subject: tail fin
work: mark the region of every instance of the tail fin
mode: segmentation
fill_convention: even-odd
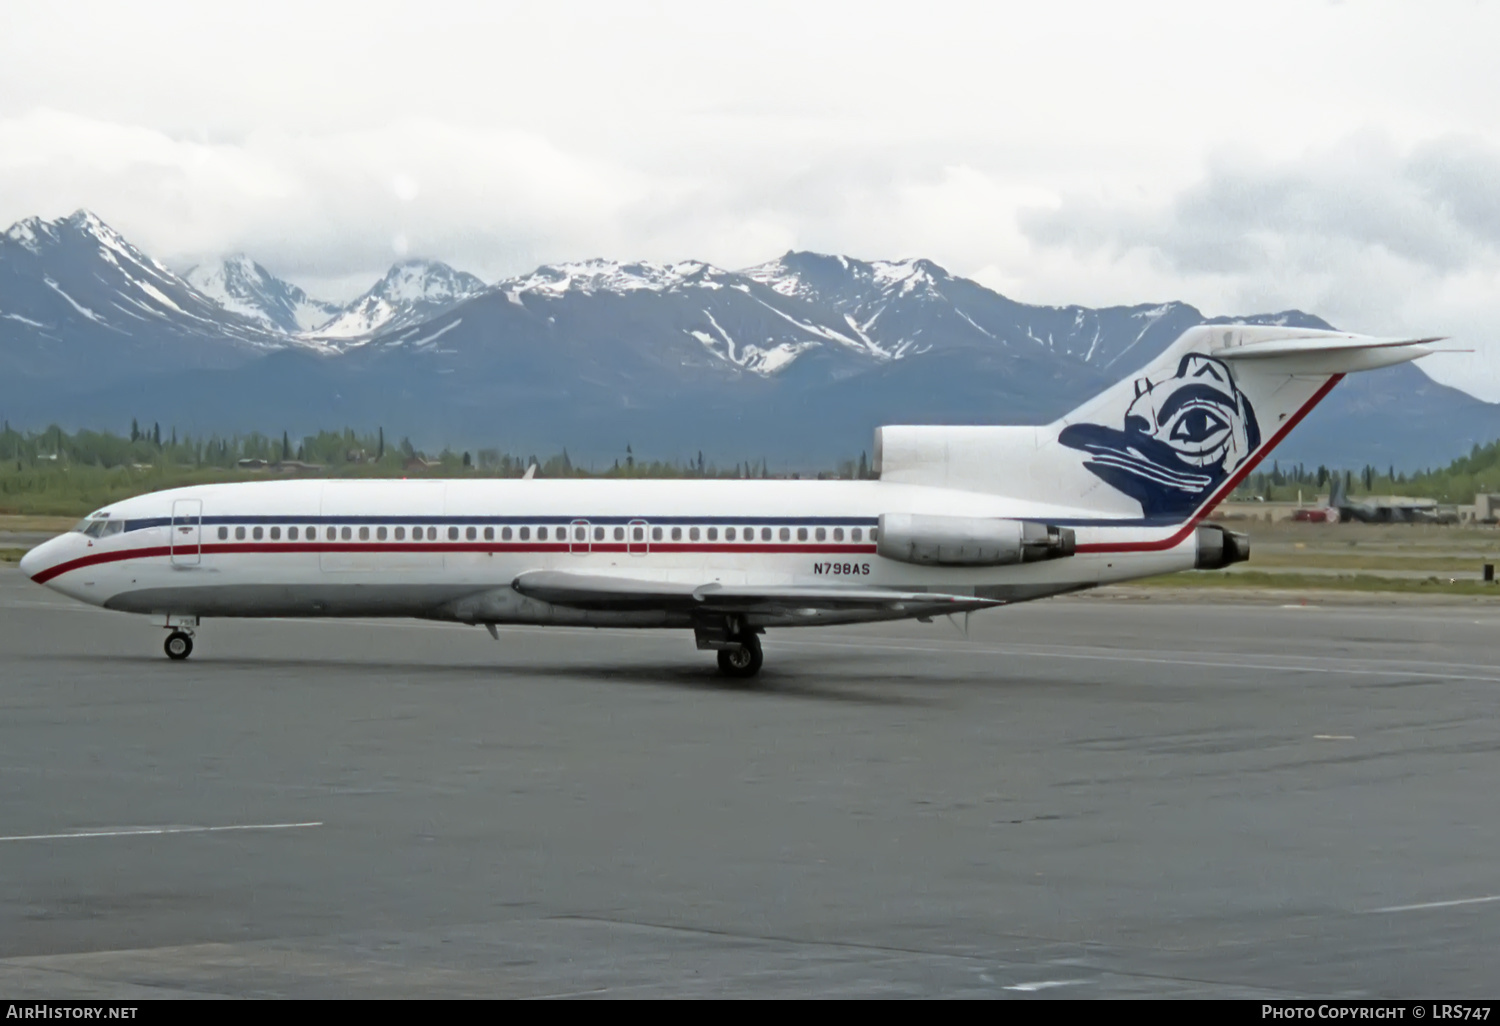
[[[1346,373],[1390,365],[1427,355],[1421,344],[1435,339],[1378,339],[1330,331],[1242,325],[1206,325],[1190,329],[1138,375],[1112,387],[1051,425],[1032,428],[881,428],[877,440],[882,479],[946,485],[1002,494],[1050,508],[1166,524],[1194,519],[1223,499]]]

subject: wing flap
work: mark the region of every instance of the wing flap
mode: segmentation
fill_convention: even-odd
[[[595,610],[698,609],[720,612],[773,612],[784,609],[921,611],[960,612],[1003,605],[1003,601],[966,595],[845,585],[722,585],[716,582],[701,584],[636,577],[582,574],[565,571],[531,571],[517,576],[511,587],[524,596],[559,605]]]

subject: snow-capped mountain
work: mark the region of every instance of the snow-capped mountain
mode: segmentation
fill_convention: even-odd
[[[630,441],[637,451],[670,456],[701,448],[726,461],[767,458],[822,463],[859,453],[880,423],[1025,423],[1050,420],[1145,363],[1187,327],[1212,320],[1183,302],[1097,309],[1022,305],[926,260],[874,261],[796,252],[741,272],[697,261],[655,264],[599,260],[549,265],[490,286],[444,265],[420,260],[400,264],[330,322],[309,332],[315,301],[241,256],[179,276],[135,248],[92,214],[82,211],[53,222],[27,218],[0,235],[0,413],[15,423],[119,428],[137,416],[193,431],[290,430],[374,425],[433,443],[605,456]],[[1355,377],[1293,432],[1277,456],[1331,464],[1434,465],[1500,436],[1500,408],[1433,382],[1406,365]],[[1291,310],[1245,320],[1323,326],[1315,317]]]
[[[409,260],[394,265],[384,277],[330,321],[320,326],[313,334],[324,340],[350,340],[368,337],[378,332],[395,330],[423,321],[484,289],[484,283],[476,277],[437,261]]]
[[[171,270],[137,249],[92,213],[82,210],[52,221],[29,217],[0,234],[0,374],[60,375],[77,384],[168,366],[230,366],[248,355],[286,347],[285,337],[241,316],[227,312]]]
[[[224,309],[259,322],[267,328],[288,333],[307,332],[326,324],[344,312],[340,305],[311,298],[299,287],[276,277],[244,254],[237,254],[227,258],[196,266],[183,275],[189,283]]]

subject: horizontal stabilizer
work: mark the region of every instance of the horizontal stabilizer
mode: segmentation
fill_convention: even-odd
[[[1422,348],[1427,343],[1442,341],[1442,337],[1402,338],[1378,338],[1366,336],[1323,333],[1299,337],[1260,339],[1246,333],[1238,336],[1229,344],[1210,349],[1208,355],[1221,360],[1238,361],[1282,360],[1294,370],[1303,373],[1344,373],[1406,362],[1429,354],[1430,350]]]

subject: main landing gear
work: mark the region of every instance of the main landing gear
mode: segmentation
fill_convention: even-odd
[[[719,669],[725,676],[738,679],[748,679],[757,675],[763,665],[763,652],[758,636],[752,633],[746,633],[732,639],[738,643],[718,650],[717,657]]]
[[[165,654],[171,659],[175,661],[185,660],[189,657],[193,649],[192,635],[184,631],[176,630],[169,634],[165,640],[164,647]]]

